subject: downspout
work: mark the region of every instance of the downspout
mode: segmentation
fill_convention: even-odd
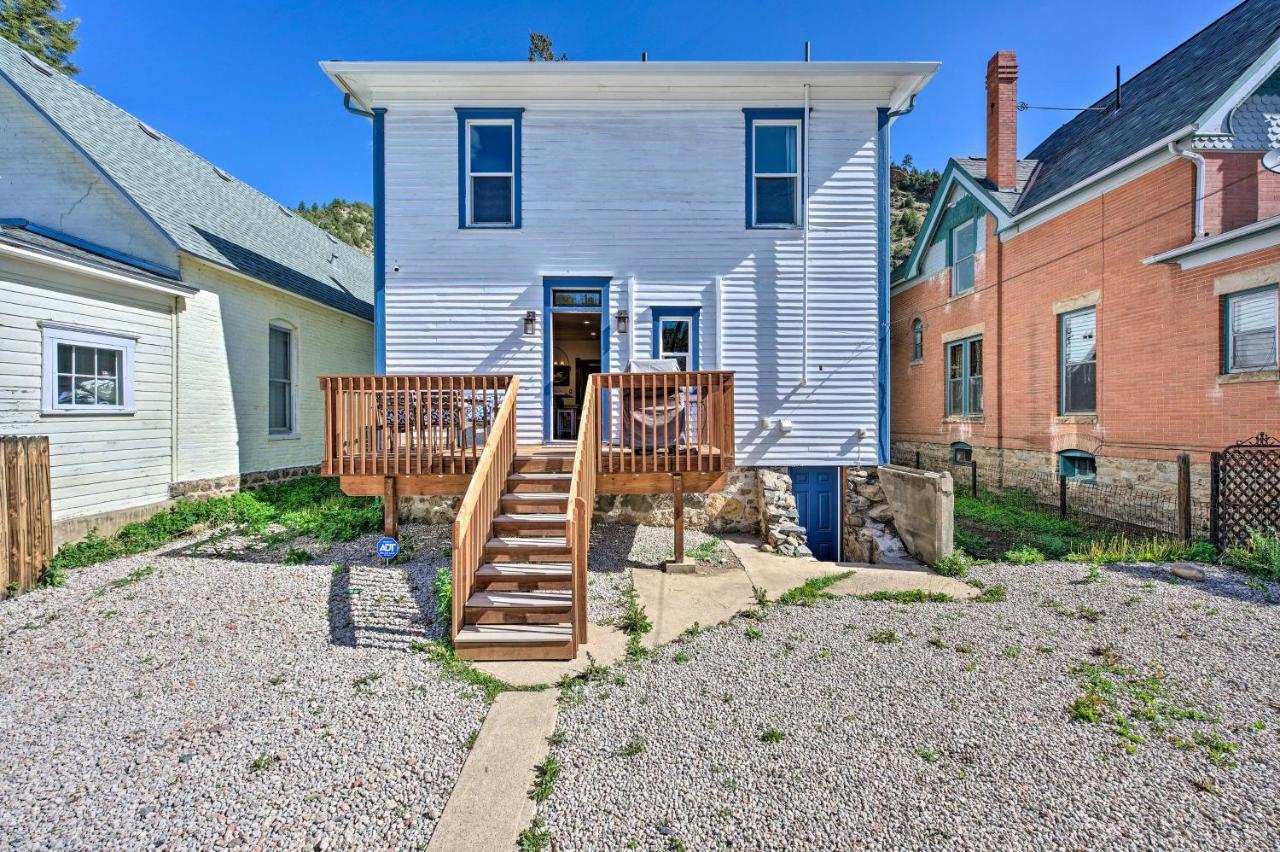
[[[629,276],[627,283],[627,310],[630,321],[630,332],[628,336],[628,361],[624,368],[630,371],[630,363],[634,361],[636,352],[635,341],[638,325],[638,318],[635,312],[635,293],[637,285],[637,280],[635,276]]]
[[[374,289],[375,373],[381,375],[386,373],[385,304],[385,120],[386,108],[375,108],[371,111],[353,105],[353,96],[339,75],[334,76],[344,93],[343,107],[352,114],[372,120],[373,129],[373,173],[374,219],[373,223],[374,259]]]
[[[1176,141],[1172,141],[1168,143],[1169,152],[1176,156],[1190,160],[1194,163],[1196,171],[1195,186],[1194,221],[1194,228],[1193,239],[1200,239],[1205,235],[1204,218],[1204,195],[1206,162],[1203,156],[1193,151],[1181,149]]]
[[[716,364],[718,370],[725,370],[724,357],[725,348],[724,339],[724,302],[725,282],[723,276],[715,276],[716,305]]]
[[[808,386],[809,382],[809,197],[808,171],[809,167],[809,132],[810,84],[806,83],[803,88],[804,96],[802,119],[802,143],[801,186],[803,202],[802,217],[803,221],[802,296],[802,367],[801,386]]]

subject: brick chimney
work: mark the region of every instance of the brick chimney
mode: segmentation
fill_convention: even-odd
[[[1018,65],[1015,51],[1000,51],[992,56],[987,67],[986,87],[987,95],[987,178],[1001,190],[1013,190],[1016,186],[1017,164],[1017,89]]]

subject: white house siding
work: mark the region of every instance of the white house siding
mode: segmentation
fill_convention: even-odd
[[[0,259],[0,435],[48,435],[50,440],[52,504],[54,522],[161,503],[168,498],[171,469],[172,297],[83,277],[74,272],[58,272],[11,259]],[[42,341],[41,321],[54,321],[100,332],[136,336],[134,367],[136,412],[129,414],[87,415],[41,415]]]
[[[125,197],[13,88],[0,79],[0,218],[21,218],[172,269],[177,268],[177,250]]]
[[[802,233],[745,229],[745,125],[742,107],[800,107],[802,92],[753,88],[674,101],[669,92],[635,93],[626,99],[561,101],[503,97],[500,92],[449,103],[389,103],[386,120],[387,372],[512,372],[521,376],[520,434],[523,441],[542,439],[542,321],[536,338],[522,337],[520,320],[525,310],[543,311],[542,276],[610,276],[611,316],[627,303],[626,280],[636,281],[633,332],[637,355],[650,352],[649,305],[701,305],[701,367],[736,370],[738,459],[743,464],[875,463],[876,438],[876,105],[826,99],[815,89],[811,119],[810,162],[809,385],[801,386],[802,294]],[[523,107],[522,220],[521,230],[459,230],[458,225],[458,130],[455,106]],[[725,279],[723,360],[717,364],[716,276]],[[612,334],[609,370],[622,370],[629,348],[627,336]],[[792,419],[791,433],[760,429],[760,416]]]
[[[373,330],[370,322],[240,277],[184,255],[182,263],[183,281],[201,291],[187,300],[178,318],[178,484],[234,477],[238,474],[319,464],[322,446],[323,413],[318,376],[333,374],[369,374],[373,367]],[[274,322],[294,330],[297,437],[279,438],[268,435],[268,329]]]

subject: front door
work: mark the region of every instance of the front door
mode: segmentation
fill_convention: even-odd
[[[546,277],[544,281],[544,435],[551,440],[575,440],[588,375],[607,369],[610,333],[608,288],[609,278],[590,278]]]
[[[808,546],[819,561],[837,561],[839,556],[839,512],[840,508],[839,467],[792,467],[790,471],[799,517],[799,525],[805,528]]]

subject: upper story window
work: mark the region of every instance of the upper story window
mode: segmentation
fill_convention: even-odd
[[[803,111],[799,109],[746,109],[747,215],[747,226],[751,228],[792,228],[800,226],[803,220],[803,191],[801,186],[803,138]]]
[[[291,435],[295,432],[294,357],[294,336],[290,329],[274,325],[269,327],[268,377],[268,399],[269,433],[273,435]]]
[[[917,318],[912,321],[912,361],[919,361],[923,359],[923,327],[921,319]]]
[[[1060,413],[1064,415],[1075,414],[1093,414],[1096,410],[1096,374],[1097,358],[1096,307],[1090,307],[1060,315]]]
[[[652,310],[653,322],[653,357],[675,360],[680,371],[698,369],[698,308],[652,308]]]
[[[1226,296],[1224,308],[1224,373],[1237,373],[1277,369],[1277,323],[1280,288],[1275,284]]]
[[[979,336],[947,344],[947,365],[946,414],[950,416],[975,416],[983,413],[983,339]]]
[[[519,228],[521,223],[521,109],[458,109],[459,127],[459,208],[460,228]]]
[[[134,412],[133,363],[136,338],[80,329],[46,323],[42,328],[43,346],[42,409],[45,414],[72,413],[119,414]]]
[[[971,219],[956,226],[951,232],[952,278],[952,294],[957,295],[972,290],[975,284],[975,259],[977,244],[977,221]]]

